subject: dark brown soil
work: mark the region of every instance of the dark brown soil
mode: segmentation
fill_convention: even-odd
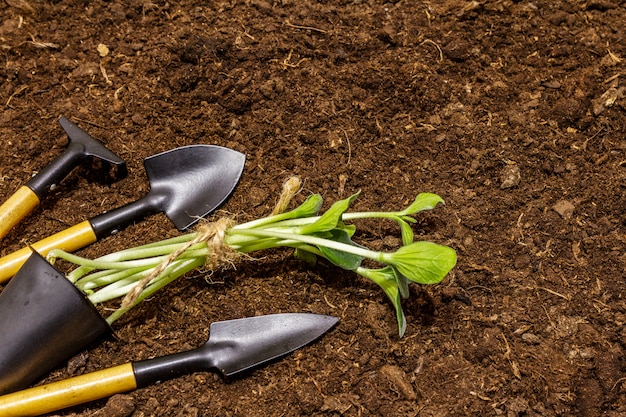
[[[397,209],[423,191],[441,194],[447,204],[418,217],[417,236],[456,248],[459,264],[440,286],[414,287],[405,308],[409,327],[404,338],[398,339],[393,310],[378,286],[324,263],[312,268],[293,259],[288,251],[275,251],[211,275],[199,272],[179,280],[114,325],[119,338],[103,340],[51,374],[46,382],[197,346],[207,339],[210,322],[259,314],[308,311],[341,317],[340,325],[318,342],[234,382],[201,372],[64,411],[62,416],[478,416],[617,416],[626,415],[626,301],[626,37],[626,2],[618,0],[349,1],[241,0],[208,2],[200,7],[191,1],[61,1],[7,0],[0,5],[0,107],[0,198],[1,202],[63,150],[67,140],[56,119],[66,116],[128,161],[129,177],[113,184],[99,182],[83,168],[75,170],[40,207],[2,241],[2,255],[140,196],[148,190],[142,158],[179,146],[204,143],[233,147],[249,157],[239,187],[223,209],[241,221],[269,214],[283,181],[292,174],[304,179],[304,195],[319,191],[328,203],[362,189],[356,208],[364,210]],[[179,233],[164,215],[156,215],[78,252],[90,258]],[[358,239],[382,248],[397,231],[386,223],[364,223]]]

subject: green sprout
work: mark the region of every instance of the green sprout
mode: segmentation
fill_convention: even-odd
[[[112,323],[137,304],[171,282],[190,271],[208,264],[212,269],[234,261],[237,255],[281,247],[293,248],[297,258],[312,262],[322,258],[339,267],[357,273],[380,286],[395,308],[400,338],[405,333],[406,323],[401,301],[409,296],[409,283],[414,282],[420,284],[438,284],[456,264],[456,253],[452,248],[426,241],[415,241],[411,224],[416,222],[414,214],[435,208],[443,199],[436,194],[420,193],[406,209],[395,212],[349,212],[350,205],[358,197],[358,193],[337,202],[322,214],[319,214],[323,201],[319,194],[313,194],[295,209],[239,224],[228,221],[209,223],[212,228],[113,253],[91,260],[58,250],[50,251],[48,260],[62,259],[80,266],[68,274],[68,279],[84,292],[92,303],[97,304],[125,296],[122,306],[106,319]],[[356,228],[352,222],[360,219],[382,219],[395,221],[399,226],[403,244],[393,252],[374,251],[352,241]],[[364,266],[365,260],[379,267],[371,268]]]

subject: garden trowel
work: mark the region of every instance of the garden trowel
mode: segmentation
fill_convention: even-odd
[[[50,250],[57,248],[69,252],[82,248],[106,236],[118,231],[122,228],[151,214],[163,212],[181,232],[188,228],[221,205],[230,195],[238,182],[244,167],[245,155],[231,149],[210,145],[192,145],[175,149],[146,158],[144,164],[150,184],[150,191],[144,196],[136,201],[89,219],[6,256],[0,258],[0,283],[6,281],[15,274],[32,253],[31,247],[45,257]]]
[[[0,415],[4,417],[25,416],[35,416],[98,399],[148,386],[154,383],[194,372],[215,370],[227,377],[233,376],[279,358],[319,338],[337,323],[338,319],[331,316],[302,313],[287,313],[261,316],[213,323],[210,328],[210,336],[207,342],[197,349],[162,357],[126,364],[10,394],[0,397]]]
[[[49,192],[55,186],[76,167],[88,159],[99,159],[117,168],[116,176],[120,178],[126,175],[126,165],[124,160],[109,150],[102,144],[62,116],[58,121],[69,137],[69,144],[64,152],[42,169],[25,184],[18,189],[9,199],[0,206],[0,239],[6,235],[14,226],[37,206]]]

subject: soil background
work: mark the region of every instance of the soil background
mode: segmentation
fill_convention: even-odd
[[[296,174],[305,184],[295,203],[318,191],[329,203],[361,190],[356,210],[395,210],[406,206],[418,192],[437,192],[447,203],[417,217],[416,237],[452,246],[458,253],[458,265],[439,286],[413,286],[404,307],[409,322],[405,337],[398,338],[394,313],[383,292],[372,283],[326,264],[310,267],[294,259],[289,251],[275,250],[217,272],[196,271],[172,284],[115,324],[116,338],[104,338],[50,374],[44,382],[196,347],[206,341],[210,322],[280,312],[312,312],[340,316],[341,323],[319,341],[242,378],[226,381],[212,373],[198,373],[56,413],[65,416],[626,416],[625,332],[626,200],[626,2],[619,0],[559,1],[487,0],[411,1],[337,0],[127,1],[6,0],[0,3],[0,201],[4,200],[64,149],[68,140],[56,120],[64,115],[128,161],[129,176],[117,182],[105,181],[84,166],[73,171],[36,210],[1,242],[2,255],[96,215],[141,197],[149,188],[142,162],[145,157],[187,144],[218,144],[246,153],[246,166],[239,186],[221,211],[242,222],[270,213],[285,179]],[[157,214],[77,253],[90,257],[180,234],[163,214]],[[400,235],[392,223],[364,222],[356,239],[381,250],[393,250]]]

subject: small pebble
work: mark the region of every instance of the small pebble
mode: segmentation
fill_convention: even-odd
[[[185,302],[179,297],[174,297],[172,301],[172,309],[177,312],[181,312],[185,310],[186,306]]]
[[[71,78],[78,78],[91,77],[100,74],[100,68],[98,63],[92,62],[87,62],[81,64],[71,72]]]
[[[521,180],[521,173],[519,167],[516,165],[508,165],[503,169],[501,177],[502,181],[500,188],[505,189],[517,186]]]
[[[408,380],[406,373],[402,369],[397,366],[391,365],[383,365],[380,370],[380,372],[406,400],[416,400],[417,396],[411,384]]]
[[[157,410],[159,406],[159,401],[154,397],[150,397],[146,402],[143,408],[147,411],[146,412],[154,414]]]
[[[140,114],[138,113],[136,113],[131,116],[131,119],[135,125],[143,126],[147,124],[147,120]]]
[[[67,146],[69,142],[69,139],[67,135],[61,135],[56,139],[55,144],[57,146],[63,148]]]
[[[540,344],[541,340],[540,340],[539,336],[536,335],[532,333],[525,333],[521,335],[522,339],[522,340],[529,344],[531,344],[535,345]]]
[[[89,355],[86,351],[77,355],[70,359],[67,366],[67,370],[70,376],[75,376],[83,373],[86,365],[89,358]]]
[[[570,201],[566,200],[560,200],[551,208],[556,212],[563,218],[567,220],[568,219],[572,216],[574,211],[575,207]]]
[[[104,44],[100,44],[97,46],[97,50],[100,57],[106,57],[110,52],[109,48]]]
[[[135,410],[135,403],[133,397],[129,395],[118,394],[113,396],[109,399],[104,407],[92,415],[95,417],[127,417],[131,415]]]

